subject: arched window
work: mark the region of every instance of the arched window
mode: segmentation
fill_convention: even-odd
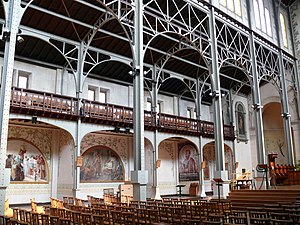
[[[245,118],[246,114],[244,105],[240,102],[236,104],[236,128],[237,138],[241,140],[246,140],[246,129]]]

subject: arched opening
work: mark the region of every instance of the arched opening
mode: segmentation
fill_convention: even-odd
[[[287,153],[285,140],[284,131],[283,121],[281,115],[282,114],[281,109],[281,104],[277,102],[273,102],[269,103],[264,106],[263,115],[264,138],[265,142],[265,147],[266,155],[275,153],[278,157],[276,160],[276,164],[287,164],[288,162],[287,157]]]
[[[211,191],[212,189],[212,181],[215,176],[216,159],[215,152],[215,142],[211,142],[203,146],[203,163],[204,161],[203,168],[205,186],[205,190],[207,191]],[[233,160],[233,154],[232,150],[229,146],[225,144],[224,146],[224,150],[225,170],[227,171],[228,175],[228,179],[232,179],[234,171]]]
[[[189,188],[190,183],[199,182],[199,167],[198,149],[196,145],[191,141],[187,139],[178,137],[171,137],[173,138],[168,138],[160,142],[158,149],[158,158],[161,162],[158,171],[158,187],[159,185],[161,195],[173,195],[177,193],[176,184],[184,184],[185,186],[182,190],[182,194],[188,194]]]

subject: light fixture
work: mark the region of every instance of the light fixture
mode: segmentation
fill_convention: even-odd
[[[130,133],[130,127],[125,127],[125,133],[128,134]]]
[[[210,93],[209,92],[209,96],[214,97],[212,98],[216,98],[220,96],[220,91],[216,90],[214,91]]]
[[[37,115],[35,114],[33,115],[32,116],[32,121],[31,119],[32,123],[33,124],[37,124]]]
[[[251,106],[254,110],[261,109],[264,107],[257,103],[255,104],[254,104]]]
[[[23,37],[18,35],[17,38],[18,43],[20,43],[24,42],[24,38]]]
[[[283,113],[280,115],[284,118],[288,118],[292,116],[288,113]]]

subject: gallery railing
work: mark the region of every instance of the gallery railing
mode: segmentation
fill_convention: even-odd
[[[66,119],[77,119],[81,117],[82,121],[91,122],[96,122],[108,124],[116,126],[123,126],[132,127],[133,121],[133,109],[129,107],[116,105],[107,103],[102,103],[85,99],[80,101],[76,98],[48,93],[13,87],[11,97],[11,110],[12,112],[36,115]],[[193,135],[201,135],[205,137],[214,138],[214,123],[206,121],[201,121],[184,117],[183,117],[160,113],[157,114],[150,111],[144,111],[144,120],[145,128],[149,130],[153,130],[157,129],[161,131]],[[228,140],[234,140],[234,127],[232,126],[224,125],[224,138]],[[77,106],[80,102],[80,107]]]

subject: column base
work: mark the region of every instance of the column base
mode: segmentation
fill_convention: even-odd
[[[155,192],[154,199],[157,200],[161,200],[162,199],[160,194],[160,190],[159,187],[153,187]]]
[[[202,197],[207,197],[205,191],[204,185],[202,185],[204,184],[200,185],[199,192],[199,196]]]
[[[133,185],[133,200],[138,201],[146,201],[146,193],[148,178],[148,171],[138,170],[134,171],[131,171],[131,181]]]
[[[229,186],[230,182],[228,179],[228,172],[226,171],[216,171],[215,174],[215,178],[220,178],[224,181],[223,182],[218,184],[217,182],[213,181],[213,196],[214,198],[218,198],[222,199],[227,198],[228,195],[230,190]]]
[[[73,197],[78,197],[80,193],[80,189],[72,189],[73,195]]]

